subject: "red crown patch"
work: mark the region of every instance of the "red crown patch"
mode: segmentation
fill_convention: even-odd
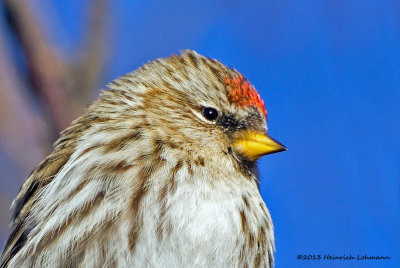
[[[258,108],[267,118],[267,113],[264,102],[261,98],[256,90],[248,81],[248,80],[241,75],[231,78],[233,77],[227,77],[224,82],[230,89],[227,96],[230,102],[235,103],[238,107],[254,106]]]

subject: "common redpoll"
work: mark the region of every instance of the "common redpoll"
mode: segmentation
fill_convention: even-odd
[[[13,204],[14,210],[12,232],[1,256],[1,267],[272,267],[274,258],[274,244],[273,227],[270,214],[259,192],[256,161],[260,156],[285,150],[285,147],[268,136],[264,103],[252,85],[238,72],[213,59],[204,57],[193,51],[186,50],[179,55],[153,61],[133,72],[116,79],[85,112],[66,129],[54,145],[54,150],[32,173],[22,187]]]

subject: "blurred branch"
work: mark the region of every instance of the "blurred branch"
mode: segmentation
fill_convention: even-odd
[[[5,0],[4,5],[9,21],[10,25],[14,31],[20,43],[26,59],[26,62],[32,85],[37,92],[42,102],[48,109],[53,124],[57,132],[61,130],[69,124],[71,120],[71,115],[64,88],[62,84],[63,78],[63,63],[56,54],[51,44],[47,42],[43,32],[33,15],[27,1],[17,0]]]
[[[64,60],[59,57],[54,46],[48,42],[41,27],[33,15],[31,10],[26,1],[20,0],[4,0],[5,9],[8,16],[10,25],[15,33],[20,43],[25,57],[31,83],[37,94],[45,110],[49,113],[54,132],[52,136],[56,136],[60,130],[64,129],[70,122],[75,117],[81,113],[81,109],[91,101],[93,89],[98,86],[99,79],[104,68],[106,50],[105,47],[105,39],[108,22],[108,17],[106,13],[109,0],[91,0],[88,5],[86,14],[88,14],[87,29],[84,35],[84,40],[77,64],[72,61]]]
[[[55,139],[60,131],[66,127],[74,116],[81,112],[82,107],[87,105],[91,98],[91,93],[97,84],[104,66],[105,58],[105,36],[108,23],[106,12],[109,0],[90,0],[87,9],[88,18],[85,36],[78,63],[60,58],[54,45],[48,42],[45,36],[44,30],[35,18],[28,1],[18,0],[4,0],[3,4],[8,20],[10,28],[15,34],[22,50],[29,75],[28,88],[34,89],[33,93],[40,102],[39,106],[50,118],[47,122],[47,129],[43,131],[44,124],[40,117],[36,117],[28,97],[23,95],[21,90],[25,85],[17,80],[21,79],[15,66],[7,54],[4,47],[0,45],[0,122],[3,127],[0,130],[0,136],[8,154],[23,166],[27,165],[30,169],[48,152],[49,146]]]
[[[27,99],[21,93],[22,83],[20,82],[15,68],[7,54],[4,46],[4,42],[0,42],[0,126],[0,136],[2,143],[10,157],[18,162],[25,171],[29,171],[44,155],[48,153],[49,147],[47,141],[43,136],[37,126],[44,125],[31,108],[31,106]]]
[[[100,76],[101,76],[107,56],[105,47],[106,41],[105,37],[107,36],[108,16],[106,13],[109,2],[109,0],[91,0],[87,8],[88,18],[86,32],[84,36],[84,41],[78,63],[73,70],[74,83],[72,88],[75,96],[78,96],[77,101],[81,107],[86,106],[91,99],[91,94],[94,88],[97,88]],[[81,100],[85,101],[83,104]],[[86,96],[83,99],[82,96]]]

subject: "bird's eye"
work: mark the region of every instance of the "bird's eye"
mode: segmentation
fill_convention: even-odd
[[[214,108],[208,107],[204,107],[202,110],[202,115],[208,120],[213,121],[217,119],[218,115],[218,111]]]

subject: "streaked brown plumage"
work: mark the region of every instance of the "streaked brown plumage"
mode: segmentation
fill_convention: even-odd
[[[55,144],[53,152],[35,169],[24,184],[14,202],[14,213],[12,231],[2,254],[1,267],[39,266],[44,267],[64,266],[83,267],[169,266],[178,267],[198,266],[211,267],[272,267],[274,244],[272,220],[258,190],[258,181],[255,163],[260,156],[284,150],[283,146],[267,136],[266,112],[262,101],[253,87],[241,74],[217,61],[188,50],[181,54],[150,62],[136,71],[115,80],[86,111],[67,128]]]

